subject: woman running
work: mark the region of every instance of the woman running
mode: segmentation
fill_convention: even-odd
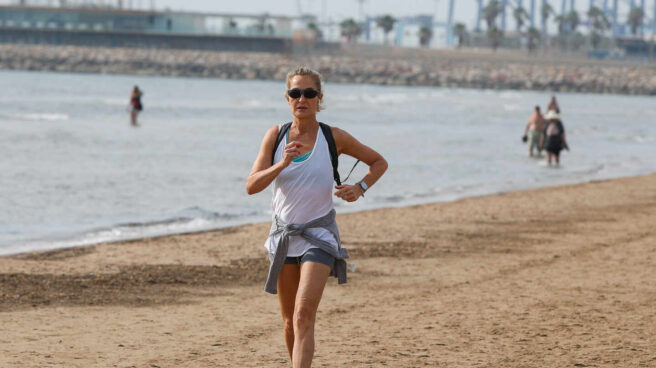
[[[311,366],[314,352],[314,330],[316,313],[329,275],[337,276],[340,283],[346,282],[346,249],[342,248],[336,223],[332,197],[334,173],[329,142],[334,141],[337,155],[347,154],[369,165],[369,171],[358,183],[351,185],[336,185],[334,195],[348,202],[353,202],[361,198],[368,189],[375,184],[387,169],[387,161],[377,152],[363,144],[342,129],[322,125],[316,120],[323,97],[321,77],[317,72],[307,68],[300,68],[289,73],[286,79],[287,88],[286,99],[294,119],[290,125],[274,126],[266,132],[246,184],[248,195],[260,192],[273,183],[273,225],[265,244],[268,251],[271,264],[265,290],[273,294],[277,293],[284,323],[284,338],[294,368],[307,368]]]

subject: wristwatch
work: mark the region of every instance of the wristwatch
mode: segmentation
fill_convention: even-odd
[[[368,188],[367,184],[363,181],[359,181],[357,184],[363,189],[363,193],[362,195],[364,198],[364,191],[365,193],[368,189]]]

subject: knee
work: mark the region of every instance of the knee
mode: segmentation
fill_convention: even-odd
[[[297,307],[294,314],[294,326],[296,330],[304,331],[309,329],[313,327],[314,325],[316,313],[316,307],[313,306],[306,303],[300,303]]]
[[[285,333],[292,333],[293,335],[294,327],[294,322],[293,318],[285,318],[283,319],[284,329]]]

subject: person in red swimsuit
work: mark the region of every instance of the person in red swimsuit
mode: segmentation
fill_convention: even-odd
[[[131,107],[131,126],[137,126],[137,117],[139,112],[143,110],[143,106],[141,102],[141,98],[144,93],[137,87],[139,86],[134,86],[131,95],[130,103]]]

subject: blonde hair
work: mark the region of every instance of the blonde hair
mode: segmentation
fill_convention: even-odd
[[[322,97],[323,93],[323,89],[322,80],[321,74],[316,71],[304,66],[301,66],[288,73],[286,77],[286,85],[288,90],[290,87],[291,81],[293,77],[298,76],[307,76],[313,79],[314,82],[319,93],[319,97]],[[322,100],[319,100],[317,111],[318,112],[325,108]]]

